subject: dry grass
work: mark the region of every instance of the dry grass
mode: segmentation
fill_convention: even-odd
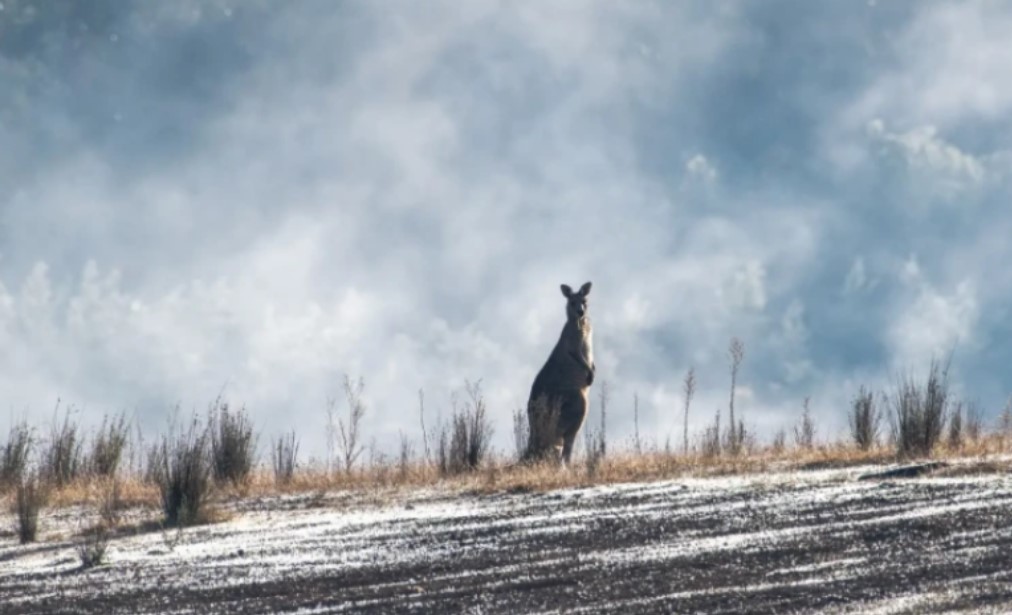
[[[84,468],[82,449],[83,443],[79,425],[71,420],[71,408],[65,410],[62,424],[59,420],[59,407],[57,407],[49,435],[42,453],[41,470],[46,480],[56,485],[61,486],[78,479]]]
[[[6,443],[0,446],[0,492],[18,485],[23,479],[29,464],[29,460],[34,443],[32,430],[25,420],[11,425]]]
[[[40,510],[48,504],[49,486],[35,474],[26,478],[19,483],[15,491],[14,500],[12,511],[15,515],[19,540],[23,544],[35,541],[37,537],[39,524],[38,522]]]
[[[76,480],[60,487],[54,488],[50,494],[49,503],[51,507],[62,507],[78,505],[83,505],[99,502],[106,497],[110,479],[90,476],[81,476]],[[116,480],[118,492],[117,499],[121,508],[147,507],[159,505],[159,494],[157,486],[153,483],[146,481],[141,477],[131,476],[125,476]]]
[[[81,570],[86,570],[105,563],[106,555],[110,538],[109,528],[102,524],[98,524],[83,535],[76,548]]]
[[[587,471],[588,458],[581,457],[566,468],[554,463],[517,463],[513,458],[489,457],[478,471],[451,476],[441,476],[437,463],[416,459],[408,463],[392,458],[388,464],[376,464],[346,471],[329,471],[324,464],[307,464],[299,467],[288,483],[278,483],[271,467],[257,467],[243,485],[224,485],[211,496],[208,510],[198,522],[211,523],[225,520],[230,516],[225,503],[278,495],[314,494],[320,506],[339,507],[343,493],[349,502],[381,505],[395,497],[420,489],[435,488],[448,493],[521,493],[628,482],[641,482],[687,478],[761,474],[770,471],[800,471],[901,462],[893,447],[883,443],[863,451],[849,443],[816,445],[809,449],[789,447],[779,450],[772,446],[736,456],[722,455],[713,456],[692,452],[688,455],[649,450],[641,454],[618,451],[594,460],[594,472]],[[993,457],[1009,454],[1011,442],[997,433],[972,440],[966,439],[958,450],[937,446],[934,458],[942,460],[960,458],[976,460],[948,468],[942,476],[1012,471],[1012,461]],[[101,506],[110,496],[108,479],[82,476],[50,492],[47,505],[52,508],[76,505]],[[155,484],[132,474],[118,479],[115,499],[118,507],[158,510],[161,506],[160,493]]]

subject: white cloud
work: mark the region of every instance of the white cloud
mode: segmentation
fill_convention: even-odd
[[[1012,12],[1003,4],[989,0],[976,0],[960,3],[922,3],[896,26],[870,31],[864,39],[869,52],[862,85],[848,96],[833,118],[821,127],[825,155],[843,171],[854,171],[870,152],[866,140],[869,132],[879,145],[885,145],[920,171],[914,182],[928,181],[932,187],[961,190],[980,182],[992,165],[1002,166],[998,160],[1008,156],[1004,148],[995,149],[995,143],[1006,143],[1009,138],[1004,118],[1012,108],[1012,85],[1004,77],[1012,67],[1012,52],[1006,42],[1008,29],[1012,26]],[[942,172],[942,178],[932,177],[931,172]],[[957,134],[960,147],[952,144]]]
[[[925,126],[902,133],[894,133],[889,131],[882,120],[877,119],[870,122],[868,126],[869,136],[883,147],[883,153],[898,155],[916,175],[918,181],[929,182],[936,189],[951,193],[978,187],[985,179],[985,166],[980,160],[938,137],[934,126]]]
[[[710,163],[706,157],[701,154],[696,154],[686,162],[686,170],[690,177],[696,178],[706,184],[712,184],[718,179],[718,173],[715,167]]]
[[[483,378],[497,420],[499,445],[509,442],[508,410],[524,402],[531,380],[555,342],[565,311],[558,284],[595,281],[592,303],[603,374],[614,373],[638,353],[620,340],[703,305],[723,305],[725,288],[750,309],[766,300],[752,260],[778,259],[756,241],[743,241],[726,257],[688,249],[681,255],[669,255],[667,196],[639,167],[633,150],[638,108],[662,108],[682,80],[719,60],[736,26],[733,16],[659,5],[448,3],[424,7],[401,3],[394,18],[384,9],[363,9],[360,32],[341,11],[279,11],[247,45],[263,42],[279,52],[257,54],[231,74],[212,112],[188,127],[188,146],[153,165],[126,168],[84,139],[54,158],[3,214],[6,225],[21,230],[8,252],[41,265],[27,275],[10,263],[5,282],[27,279],[22,293],[0,295],[0,329],[14,344],[2,381],[11,404],[49,407],[56,394],[94,414],[134,406],[155,426],[174,402],[200,408],[226,384],[226,395],[249,406],[263,430],[306,428],[306,449],[318,452],[323,401],[338,391],[341,373],[365,376],[370,411],[367,428],[381,446],[417,425],[416,392],[425,387],[432,417],[464,380]],[[689,297],[689,309],[678,309],[686,290],[650,279],[650,272],[715,263],[703,298]],[[136,21],[148,29],[196,27],[211,15],[191,7],[143,9]],[[37,236],[54,239],[40,251]],[[335,39],[350,43],[335,52]]]
[[[741,268],[734,272],[725,287],[725,292],[731,305],[735,307],[760,310],[766,306],[767,296],[765,281],[766,277],[766,269],[760,261],[750,260],[743,264]]]
[[[808,331],[805,324],[804,315],[805,314],[804,305],[800,300],[794,299],[789,305],[781,320],[781,331],[782,339],[789,345],[795,347],[802,346],[808,339]]]
[[[961,122],[973,119],[997,120],[1006,115],[1012,107],[1012,86],[1005,77],[1012,68],[1012,50],[1007,43],[1007,33],[1012,26],[1012,13],[1007,6],[988,0],[976,0],[957,4],[942,3],[926,5],[914,15],[912,22],[891,41],[899,58],[893,69],[882,71],[850,111],[851,117],[865,122],[874,117],[884,117],[891,121],[902,119],[915,125],[941,125],[944,131]]]
[[[848,272],[844,281],[844,294],[855,294],[867,288],[870,284],[867,275],[863,257],[856,257],[853,262]]]
[[[208,61],[186,66],[185,78],[161,68],[181,53],[173,36],[107,67],[97,52],[82,48],[124,91],[107,95],[122,104],[160,84],[159,95],[124,111],[115,133],[88,113],[106,114],[107,98],[79,106],[72,75],[46,74],[63,95],[43,106],[26,93],[30,114],[0,106],[5,126],[51,124],[72,135],[36,164],[24,139],[17,155],[33,161],[31,174],[10,173],[9,152],[0,153],[0,180],[16,178],[21,193],[0,204],[5,259],[0,265],[0,339],[11,352],[0,359],[9,404],[48,410],[57,394],[93,413],[135,407],[157,425],[169,406],[201,407],[223,386],[235,402],[246,402],[266,432],[294,427],[306,432],[305,450],[318,452],[323,401],[338,392],[342,373],[366,377],[367,429],[381,447],[417,427],[417,390],[424,387],[431,420],[465,379],[482,378],[497,422],[497,446],[509,446],[509,411],[524,403],[531,380],[556,341],[565,316],[558,284],[595,283],[591,304],[600,377],[613,383],[615,434],[627,433],[632,393],[640,391],[644,415],[663,422],[686,365],[697,365],[701,382],[694,419],[707,420],[725,403],[726,343],[733,334],[772,351],[787,370],[787,383],[743,382],[745,416],[765,427],[796,414],[803,385],[817,397],[839,376],[818,370],[817,301],[798,292],[838,294],[840,279],[818,274],[824,262],[835,272],[857,253],[843,286],[852,293],[885,282],[870,265],[920,247],[915,237],[881,249],[838,239],[837,231],[875,224],[825,198],[825,171],[803,146],[812,131],[859,141],[861,156],[870,152],[868,122],[881,117],[871,143],[920,174],[989,190],[992,165],[974,133],[953,125],[975,115],[937,101],[925,107],[889,82],[889,67],[853,88],[848,78],[830,93],[808,84],[797,102],[811,121],[782,126],[718,113],[711,96],[725,96],[765,58],[780,61],[743,4],[446,2],[306,10],[294,6],[266,13],[235,3],[235,28],[198,3],[142,8],[136,26],[148,34],[215,30],[202,52]],[[912,322],[945,332],[930,347],[974,332],[957,327],[1006,295],[969,281],[960,267],[984,267],[996,253],[979,245],[973,258],[944,260],[951,272],[911,260],[910,285],[888,331],[861,331],[875,343],[884,335],[897,356],[921,352]],[[738,147],[746,137],[775,157],[799,171],[758,178]],[[182,114],[187,122],[165,124],[184,136],[167,145],[136,115],[141,108],[152,116]],[[935,73],[921,69],[909,34],[901,34],[897,69],[926,83]],[[221,57],[219,42],[237,55],[221,72],[200,72]],[[843,119],[825,113],[824,99],[846,106]],[[740,71],[742,36],[756,53]],[[183,99],[173,78],[200,86]],[[121,33],[119,46],[150,39]],[[760,99],[783,84],[762,82]],[[920,286],[926,276],[957,283]],[[824,408],[846,397],[835,388]],[[755,356],[756,372],[775,361]],[[798,70],[769,70],[769,80]],[[783,58],[814,57],[805,48]],[[713,206],[693,207],[700,194]],[[997,231],[988,248],[1004,244]]]
[[[974,332],[980,316],[980,304],[974,284],[968,280],[961,281],[948,291],[937,288],[925,279],[914,261],[910,259],[905,266],[901,276],[909,290],[897,302],[888,334],[892,364],[897,369],[923,370],[933,359],[941,359],[953,351],[972,347],[976,343]]]

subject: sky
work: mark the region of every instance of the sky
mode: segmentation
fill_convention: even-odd
[[[633,434],[635,398],[645,438],[681,441],[682,377],[694,366],[699,384],[689,415],[692,436],[729,402],[728,344],[735,336],[745,343],[735,410],[761,438],[795,424],[808,397],[823,441],[845,433],[847,407],[861,385],[885,391],[906,373],[922,377],[931,359],[950,357],[953,388],[992,418],[1010,393],[1012,262],[1012,155],[1011,6],[997,1],[607,1],[339,2],[50,0],[0,0],[0,380],[2,429],[21,416],[44,426],[58,401],[89,426],[108,413],[127,412],[148,432],[163,429],[173,408],[202,413],[216,396],[247,408],[264,440],[294,428],[308,454],[322,454],[327,399],[343,413],[342,378],[364,379],[365,438],[388,453],[402,434],[420,444],[418,393],[422,389],[430,427],[462,401],[465,382],[482,382],[500,451],[512,448],[512,412],[523,405],[566,320],[560,284],[594,283],[590,298],[597,376],[589,421],[597,421],[599,382],[609,383],[608,438],[619,443]]]

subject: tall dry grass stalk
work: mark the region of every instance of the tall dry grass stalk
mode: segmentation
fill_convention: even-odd
[[[689,436],[688,432],[690,405],[695,393],[696,383],[695,372],[694,367],[690,367],[683,380],[684,406],[683,429],[683,444],[682,455],[688,455],[689,451]]]
[[[731,379],[729,401],[729,418],[724,448],[731,455],[738,455],[744,442],[744,431],[743,421],[736,422],[735,415],[735,394],[739,370],[745,354],[745,345],[739,338],[735,337],[730,342],[728,352]]]
[[[344,392],[348,406],[348,419],[338,418],[339,447],[343,460],[345,472],[349,472],[362,453],[364,449],[361,443],[362,434],[361,429],[361,422],[366,412],[366,408],[363,397],[364,387],[364,381],[361,377],[356,381],[352,381],[350,377],[345,375],[343,385]]]
[[[297,460],[299,444],[294,430],[278,437],[274,442],[272,448],[272,466],[274,474],[274,479],[277,484],[282,486],[290,484],[294,478],[297,466]]]
[[[97,476],[108,477],[115,476],[123,459],[129,438],[130,427],[124,414],[118,416],[111,419],[107,416],[103,417],[102,423],[92,442],[87,464],[90,472]]]
[[[0,493],[8,489],[15,487],[22,482],[28,469],[29,459],[34,445],[33,432],[25,419],[11,425],[6,442],[0,450]]]
[[[71,418],[71,409],[67,408],[64,412],[62,423],[59,419],[59,402],[57,402],[52,426],[42,454],[41,470],[46,480],[57,486],[61,486],[74,480],[81,472],[83,467],[82,458],[82,440],[79,427]]]
[[[815,443],[816,427],[810,409],[810,397],[805,397],[803,404],[803,412],[799,422],[794,429],[795,442],[798,447],[804,450],[812,449]]]

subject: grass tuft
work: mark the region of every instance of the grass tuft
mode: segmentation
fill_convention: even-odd
[[[41,510],[47,503],[49,494],[49,487],[41,477],[33,473],[24,477],[17,487],[14,504],[14,511],[17,522],[17,530],[19,539],[22,544],[33,542],[37,539],[39,514]]]
[[[115,477],[128,442],[129,426],[125,416],[121,415],[111,420],[104,416],[102,424],[93,441],[88,463],[89,470],[96,476],[105,477]]]
[[[208,427],[213,476],[219,484],[229,483],[233,485],[241,485],[246,482],[256,462],[256,439],[251,421],[245,408],[234,411],[219,399],[212,404],[208,414]]]
[[[881,419],[881,411],[876,407],[874,393],[862,386],[852,403],[849,419],[850,430],[852,439],[859,450],[867,451],[876,444],[879,434]]]
[[[62,486],[69,483],[78,477],[82,469],[82,441],[78,425],[71,420],[70,409],[65,411],[62,423],[58,419],[58,406],[54,416],[54,420],[42,459],[42,471],[46,480],[51,482],[56,486]]]
[[[108,528],[103,524],[99,524],[84,534],[81,541],[76,548],[81,570],[87,570],[105,563],[110,535]]]
[[[275,483],[282,486],[291,484],[294,477],[297,466],[298,443],[294,430],[277,438],[274,442],[272,448],[272,463]]]
[[[25,420],[11,426],[8,435],[7,441],[0,450],[0,493],[20,484],[24,478],[28,467],[28,463],[34,443],[31,429]]]
[[[161,442],[155,446],[150,457],[149,474],[159,490],[164,521],[167,526],[183,526],[201,523],[207,519],[207,503],[212,490],[212,464],[207,432],[201,428],[195,417],[188,430],[178,434],[171,433],[163,437]]]
[[[453,413],[449,425],[444,428],[440,435],[438,450],[438,463],[441,476],[450,476],[478,469],[489,450],[492,428],[487,416],[487,408],[481,388],[481,382],[468,382],[464,385],[468,396],[468,402],[462,411]]]
[[[948,377],[948,366],[942,367],[938,362],[933,360],[930,366],[928,376],[923,385],[918,384],[912,377],[907,377],[899,383],[892,399],[892,426],[897,455],[906,458],[930,455],[941,438],[949,410],[950,400]]]

